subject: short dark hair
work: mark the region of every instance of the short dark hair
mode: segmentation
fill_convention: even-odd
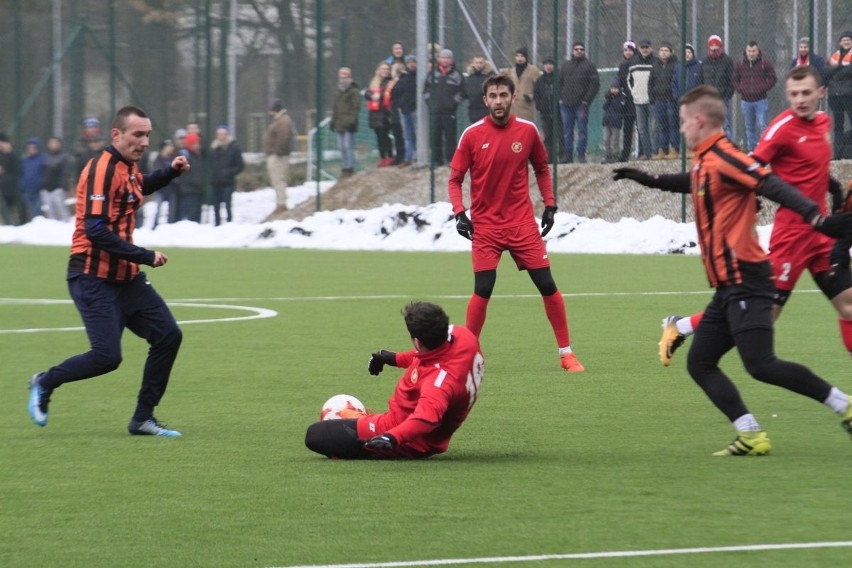
[[[753,40],[752,40],[747,43],[747,47],[759,47],[757,42]]]
[[[483,82],[482,89],[483,96],[485,96],[489,87],[496,86],[507,86],[511,94],[514,95],[515,91],[515,85],[512,79],[505,73],[499,73],[489,77]]]
[[[435,349],[447,341],[449,330],[449,317],[440,306],[426,302],[413,301],[401,310],[411,339],[418,339],[427,349]]]
[[[823,85],[822,77],[818,70],[810,65],[798,66],[791,69],[786,75],[785,80],[802,80],[808,77],[813,77],[818,87]]]
[[[118,110],[112,123],[111,127],[119,130],[123,130],[126,124],[128,116],[137,116],[141,118],[148,118],[147,113],[140,108],[132,105],[127,105]]]

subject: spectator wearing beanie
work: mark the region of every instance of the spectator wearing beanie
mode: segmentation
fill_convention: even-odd
[[[622,53],[623,59],[619,65],[618,74],[618,84],[625,101],[623,112],[622,139],[622,146],[619,161],[624,162],[628,160],[631,154],[635,123],[636,111],[629,83],[629,71],[631,62],[637,52],[637,48],[635,44],[632,40],[627,40],[622,47]]]
[[[846,121],[852,126],[852,31],[847,31],[842,33],[839,39],[839,49],[830,56],[825,71],[825,77],[828,90],[828,103],[832,114],[834,125],[834,159],[852,158],[852,144],[846,132]]]
[[[717,35],[710,35],[707,44],[708,48],[707,57],[702,61],[703,66],[704,82],[718,90],[724,101],[726,112],[724,127],[724,132],[728,138],[732,140],[732,132],[730,123],[731,111],[731,102],[734,92],[732,79],[734,68],[733,59],[725,53],[722,38]]]
[[[675,101],[679,100],[681,96],[690,90],[704,83],[703,66],[701,61],[696,56],[695,49],[692,44],[686,43],[684,52],[686,58],[684,62],[677,63],[675,67],[674,77],[672,87],[672,94]],[[686,83],[682,84],[681,76],[684,65],[686,68]]]
[[[534,91],[536,82],[542,73],[538,67],[529,63],[529,56],[527,48],[521,47],[516,50],[514,57],[515,65],[503,71],[511,78],[515,85],[515,101],[512,108],[513,113],[520,118],[535,122]]]

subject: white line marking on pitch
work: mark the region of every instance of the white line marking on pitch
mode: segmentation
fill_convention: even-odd
[[[204,323],[209,323],[243,321],[276,317],[279,312],[269,309],[256,307],[225,304],[211,304],[187,302],[166,302],[171,307],[186,307],[241,310],[251,312],[253,315],[221,318],[217,318],[177,321],[181,325]],[[0,298],[0,305],[6,304],[27,305],[34,304],[45,305],[72,304],[72,300],[40,299],[16,299]],[[85,328],[81,326],[73,327],[34,328],[18,329],[0,329],[0,334],[27,333],[32,333],[52,331],[79,331]]]
[[[852,541],[766,544],[712,547],[705,547],[674,549],[642,550],[557,554],[501,557],[492,557],[461,559],[444,559],[413,561],[398,561],[371,563],[324,564],[318,564],[276,567],[280,568],[390,568],[476,564],[532,562],[552,560],[565,560],[654,556],[715,553],[830,548],[841,548],[852,547]]]

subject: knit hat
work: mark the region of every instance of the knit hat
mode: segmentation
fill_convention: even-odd
[[[550,64],[552,65],[555,64],[554,59],[549,57],[543,60],[543,65]]]
[[[283,109],[283,105],[281,101],[279,100],[275,100],[271,105],[269,109],[272,112],[276,112],[276,113],[282,110]]]
[[[529,54],[527,49],[523,47],[519,47],[521,48],[516,49],[515,53],[516,55],[518,54],[523,55],[525,59],[529,60]]]
[[[622,50],[630,49],[631,50],[635,52],[637,48],[635,43],[631,40],[626,40],[628,41],[624,42]]]
[[[417,60],[416,56],[415,56],[411,54],[404,56],[404,62],[407,63],[411,62],[412,61],[416,62]]]
[[[669,42],[664,41],[660,43],[660,47],[665,47],[669,49],[671,51],[673,51],[673,47],[671,43]]]
[[[26,141],[26,145],[33,145],[40,149],[41,146],[41,142],[39,138],[37,137],[31,137]]]
[[[453,59],[453,53],[451,50],[447,49],[441,49],[439,53],[438,57],[444,57],[448,58]]]
[[[723,43],[721,37],[718,35],[714,35],[709,36],[708,43],[708,47],[723,47]]]
[[[852,39],[852,31],[847,31],[849,30],[845,31],[841,34],[839,39],[841,40],[845,38],[849,38]]]
[[[693,45],[689,43],[686,43],[685,45],[685,49],[691,52],[692,52],[693,55],[695,55],[695,49]]]
[[[173,139],[175,139],[186,138],[187,134],[187,133],[186,129],[181,128],[177,128],[179,129],[176,129],[173,135]]]
[[[100,122],[97,118],[93,117],[88,117],[83,120],[84,128],[93,129],[100,128]]]
[[[200,142],[200,137],[198,134],[194,133],[189,133],[186,137],[186,146],[187,148],[191,148],[194,143]]]
[[[644,38],[639,40],[638,45],[640,47],[650,47],[653,45],[652,44],[651,40],[647,38]]]

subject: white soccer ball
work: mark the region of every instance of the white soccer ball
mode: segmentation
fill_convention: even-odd
[[[339,394],[332,397],[323,404],[320,416],[321,420],[341,419],[340,412],[346,409],[354,410],[362,412],[366,412],[366,408],[360,400],[353,396],[345,394]]]

